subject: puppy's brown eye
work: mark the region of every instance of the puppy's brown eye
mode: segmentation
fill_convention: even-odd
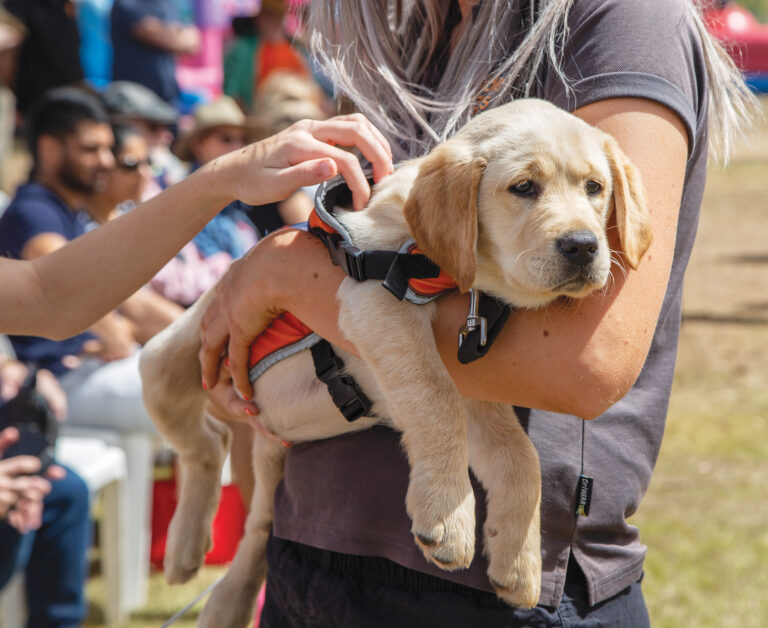
[[[602,185],[598,182],[593,180],[588,180],[585,187],[586,191],[589,195],[596,195],[600,193],[602,189]]]
[[[525,180],[519,183],[511,185],[509,189],[514,194],[527,197],[536,196],[538,192],[536,186],[531,180]]]

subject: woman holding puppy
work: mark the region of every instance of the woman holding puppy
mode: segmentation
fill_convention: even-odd
[[[513,404],[539,453],[542,471],[542,594],[537,607],[529,611],[509,608],[482,584],[485,568],[479,552],[468,571],[444,572],[428,565],[412,540],[403,503],[408,470],[395,433],[383,428],[295,447],[288,454],[284,480],[276,496],[273,534],[268,547],[269,574],[262,626],[316,626],[509,626],[590,625],[648,626],[649,619],[640,587],[645,549],[627,518],[636,510],[647,487],[660,446],[670,392],[680,320],[683,275],[693,243],[710,145],[724,156],[753,102],[733,64],[706,32],[692,0],[653,0],[641,4],[617,0],[386,2],[377,8],[350,0],[323,0],[312,4],[309,28],[315,53],[338,88],[390,140],[396,160],[421,155],[480,111],[526,95],[546,99],[613,135],[641,173],[651,209],[653,242],[637,271],[629,271],[617,253],[611,287],[576,304],[561,302],[540,311],[514,311],[490,354],[467,367],[456,360],[456,334],[467,313],[467,297],[458,295],[441,300],[433,330],[445,364],[464,396]],[[284,231],[266,238],[225,277],[205,318],[201,357],[204,379],[218,403],[244,418],[259,411],[246,374],[247,351],[253,338],[281,311],[290,311],[320,335],[353,351],[337,326],[335,294],[345,274],[331,263],[322,243],[301,231]],[[237,396],[220,373],[219,358],[226,349]]]

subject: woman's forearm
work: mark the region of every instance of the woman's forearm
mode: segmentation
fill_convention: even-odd
[[[51,254],[33,260],[36,290],[29,291],[32,302],[23,306],[28,333],[39,333],[58,338],[65,338],[88,326],[94,320],[100,318],[136,291],[150,278],[230,200],[209,171],[200,171],[128,213],[79,238]],[[59,310],[54,321],[47,314],[52,310]]]
[[[354,206],[359,209],[368,201],[370,191],[366,178],[355,156],[338,146],[354,146],[373,164],[376,181],[392,170],[391,151],[384,137],[362,116],[354,114],[321,121],[301,121],[276,135],[214,160],[183,181],[125,215],[76,240],[52,254],[31,261],[19,262],[0,259],[3,280],[0,284],[0,333],[45,335],[54,338],[65,338],[87,327],[123,301],[145,283],[224,206],[236,198],[256,206],[284,199],[298,188],[316,184],[340,173],[352,189]]]

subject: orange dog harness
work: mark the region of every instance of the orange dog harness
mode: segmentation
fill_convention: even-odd
[[[321,185],[315,199],[315,207],[309,218],[306,228],[325,243],[334,264],[340,266],[346,274],[358,281],[377,279],[382,280],[382,285],[400,300],[405,299],[416,304],[425,304],[445,293],[456,289],[456,282],[420,251],[413,239],[404,243],[398,251],[362,250],[355,245],[344,226],[334,215],[335,208],[351,205],[351,192],[340,176]],[[352,421],[362,416],[371,416],[371,403],[352,377],[342,372],[344,364],[327,341],[320,337],[288,311],[273,321],[251,344],[249,374],[252,382],[279,361],[306,349],[311,349],[317,377],[325,383],[335,403],[347,420]],[[510,312],[509,307],[496,299],[480,299],[471,291],[470,313],[460,335],[459,361],[466,363],[484,355],[499,332]]]

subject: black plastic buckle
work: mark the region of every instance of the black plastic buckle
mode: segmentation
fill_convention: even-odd
[[[315,368],[316,377],[325,384],[334,403],[347,421],[351,422],[363,416],[371,416],[371,410],[372,404],[352,376],[340,373],[344,366],[344,362],[333,350],[330,344],[326,340],[322,340],[311,347],[311,352]]]
[[[353,378],[345,376],[339,376],[337,386],[332,396],[338,408],[348,422],[351,422],[363,416],[371,416],[371,408],[372,404],[365,394],[360,390],[356,382]],[[346,401],[342,398],[347,396]],[[329,384],[330,387],[335,384]]]
[[[365,252],[337,235],[332,235],[325,233],[319,233],[326,244],[333,264],[340,267],[347,275],[358,281],[363,281],[367,279],[365,271]]]
[[[343,240],[338,244],[345,254],[347,274],[357,281],[365,281],[367,278],[365,271],[364,256],[365,252],[346,240]]]

